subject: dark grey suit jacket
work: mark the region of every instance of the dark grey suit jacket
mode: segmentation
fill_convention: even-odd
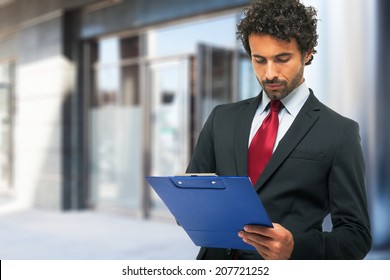
[[[338,114],[321,103],[311,91],[308,99],[285,135],[281,140],[272,157],[258,181],[254,186],[270,216],[271,220],[282,225],[293,233],[295,245],[291,259],[363,259],[371,248],[370,225],[366,199],[364,165],[359,133],[359,128],[357,123]],[[249,136],[252,121],[261,98],[261,93],[258,97],[230,104],[220,105],[214,108],[203,128],[200,135],[187,171],[193,173],[214,172],[221,176],[247,176],[247,156]],[[233,251],[229,249],[201,248],[197,259],[230,259]],[[256,251],[237,251],[236,256],[243,259],[262,259]],[[323,220],[330,212],[333,228],[331,232],[323,232],[322,228]]]

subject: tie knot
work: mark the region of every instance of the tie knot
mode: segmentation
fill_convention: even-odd
[[[279,100],[271,100],[271,106],[270,104],[271,108],[269,108],[273,111],[279,112],[279,111],[281,107],[281,101]]]

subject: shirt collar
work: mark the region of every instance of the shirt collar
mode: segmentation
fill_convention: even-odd
[[[281,101],[284,107],[288,113],[294,117],[296,117],[300,110],[303,106],[310,94],[310,92],[305,82],[303,82],[300,86],[295,89],[288,95],[283,99]],[[259,110],[260,114],[261,114],[268,109],[268,105],[271,100],[270,99],[267,95],[263,89],[262,94],[262,101],[259,106]]]

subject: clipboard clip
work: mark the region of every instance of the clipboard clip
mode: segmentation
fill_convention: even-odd
[[[217,189],[221,190],[226,189],[226,186],[223,181],[222,178],[218,178],[217,176],[190,176],[192,177],[186,176],[175,176],[171,178],[171,179],[173,183],[177,188],[186,189]]]

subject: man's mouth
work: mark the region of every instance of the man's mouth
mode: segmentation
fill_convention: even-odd
[[[283,85],[281,84],[265,84],[265,88],[268,90],[275,91],[275,90],[279,90],[283,88]]]

